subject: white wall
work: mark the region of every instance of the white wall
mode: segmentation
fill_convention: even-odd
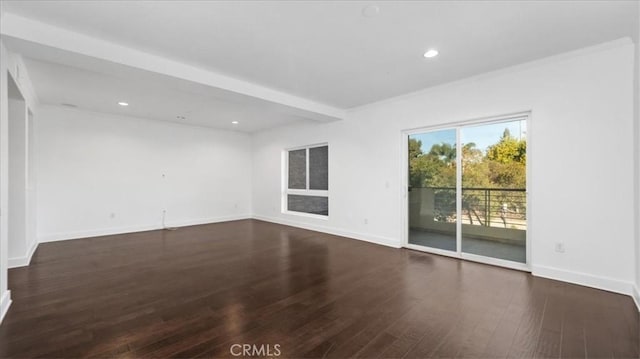
[[[633,97],[634,46],[628,38],[618,41],[438,87],[352,110],[347,120],[323,125],[290,127],[257,134],[253,141],[253,187],[254,215],[259,218],[337,233],[397,246],[401,246],[403,229],[401,204],[405,186],[401,181],[403,170],[401,166],[401,130],[531,110],[529,155],[532,177],[529,186],[531,206],[532,273],[631,294],[635,276],[633,175],[634,168]],[[281,214],[281,152],[285,148],[328,141],[330,149],[330,217],[326,220]],[[555,253],[555,241],[565,242],[566,253]]]
[[[635,228],[636,250],[636,277],[634,297],[639,308],[640,308],[640,22],[637,22],[636,48],[635,57],[635,138],[635,175]],[[640,6],[638,6],[638,18],[640,18]]]
[[[35,246],[35,236],[25,240],[31,244],[23,247],[31,248],[17,258],[9,256],[9,170],[9,106],[8,73],[15,79],[18,89],[24,98],[27,106],[37,116],[36,109],[38,105],[38,100],[32,87],[28,72],[25,67],[21,57],[8,51],[0,38],[0,321],[11,303],[10,292],[7,286],[7,268],[12,265],[27,265]],[[28,225],[35,226],[36,219],[32,217],[26,221],[26,234],[32,234],[36,231]],[[33,157],[33,153],[26,151],[27,160]],[[2,6],[0,4],[0,17],[3,18]],[[35,177],[31,176],[27,181],[33,181]]]
[[[6,215],[8,206],[8,89],[7,85],[8,81],[7,67],[8,61],[8,52],[0,39],[0,322],[8,310],[11,301],[10,294],[7,283],[8,254],[8,219]]]
[[[21,99],[17,99],[9,98],[8,104],[9,112],[9,203],[7,212],[9,231],[8,235],[9,241],[8,245],[9,259],[24,257],[27,252],[27,207],[26,194],[27,172],[26,167],[27,163],[26,159],[27,153],[27,124],[26,102]]]
[[[8,145],[9,166],[8,181],[9,189],[7,214],[8,220],[8,268],[28,265],[37,246],[36,229],[35,196],[35,189],[36,171],[29,170],[35,162],[34,141],[29,140],[33,135],[33,126],[28,125],[28,121],[35,122],[35,113],[38,103],[28,72],[20,55],[8,52],[7,69],[16,86],[9,86],[9,115],[8,119],[9,131]]]
[[[35,119],[32,111],[28,111],[27,115],[26,142],[27,157],[26,168],[27,175],[26,182],[26,238],[27,260],[30,261],[31,257],[37,246],[37,177],[37,166],[35,132]]]
[[[160,228],[163,208],[167,210],[167,226],[173,226],[213,222],[223,220],[249,217],[251,212],[251,140],[246,134],[129,117],[120,117],[65,108],[47,106],[40,109],[36,126],[38,189],[37,205],[38,213],[38,235],[40,242]]]

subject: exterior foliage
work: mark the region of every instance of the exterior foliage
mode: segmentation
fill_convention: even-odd
[[[467,143],[462,146],[463,188],[526,188],[526,140],[513,137],[506,129],[499,141],[487,148],[486,153],[476,147],[475,143]],[[434,144],[429,152],[423,154],[421,141],[414,139],[409,139],[409,178],[411,187],[456,187],[456,148],[449,143]]]
[[[466,223],[493,226],[491,217],[498,218],[506,228],[510,217],[513,220],[524,219],[525,201],[519,192],[504,191],[504,189],[526,189],[526,141],[514,137],[506,129],[500,139],[484,151],[477,148],[475,143],[467,143],[462,146],[462,208]],[[456,147],[448,143],[434,144],[427,153],[423,153],[421,140],[409,139],[409,172],[410,186],[416,188],[431,188],[434,198],[434,221],[454,222],[456,215]]]

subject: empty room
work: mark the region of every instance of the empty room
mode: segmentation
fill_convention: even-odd
[[[0,358],[598,358],[640,358],[640,1],[114,1],[0,0]]]

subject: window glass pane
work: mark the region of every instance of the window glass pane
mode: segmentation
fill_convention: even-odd
[[[457,146],[455,128],[415,134],[410,136],[408,146],[409,162],[409,243],[422,246],[452,251],[457,251],[457,211],[456,200],[457,196],[456,183]]]
[[[328,146],[324,146],[320,147],[309,148],[309,184],[311,190],[328,190]]]
[[[527,202],[526,197],[526,119],[513,121],[464,127],[460,129],[460,140],[463,145],[461,154],[463,166],[462,177],[462,210],[460,218],[462,231],[461,252],[524,263],[526,263]]]
[[[288,189],[306,189],[306,149],[297,150],[289,151],[288,166]]]
[[[328,197],[315,196],[293,195],[288,195],[288,210],[291,211],[322,215],[328,215]]]

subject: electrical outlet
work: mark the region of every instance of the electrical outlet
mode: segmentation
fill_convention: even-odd
[[[110,212],[110,218],[113,219],[114,219],[116,215],[113,211],[111,214]]]
[[[556,242],[555,247],[555,251],[559,253],[564,253],[565,251],[565,246],[563,242]]]
[[[368,219],[366,218],[364,218],[364,224],[367,225],[368,223]]]

